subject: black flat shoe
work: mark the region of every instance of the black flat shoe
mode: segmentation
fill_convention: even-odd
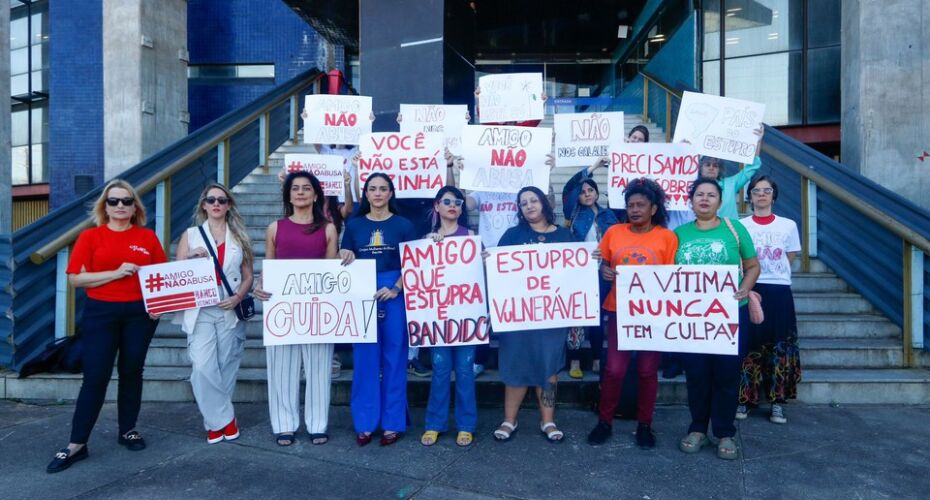
[[[652,430],[650,425],[639,423],[636,432],[636,442],[638,447],[642,449],[653,449],[656,445],[656,440],[654,432]]]
[[[64,448],[58,451],[54,458],[48,465],[46,471],[48,473],[56,473],[66,469],[76,462],[87,458],[89,454],[87,446],[86,445],[72,455],[68,448]]]
[[[126,447],[131,451],[139,451],[146,448],[146,444],[142,436],[136,431],[134,430],[129,432],[124,436],[119,436],[118,443]]]
[[[593,446],[603,445],[612,434],[612,427],[607,423],[599,421],[595,428],[588,434],[588,443]]]

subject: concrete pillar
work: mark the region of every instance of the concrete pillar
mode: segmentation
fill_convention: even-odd
[[[10,0],[0,0],[0,33],[4,34],[0,38],[0,234],[10,233],[12,225],[11,160],[11,129],[10,72],[10,44],[9,40],[10,26]]]
[[[930,2],[923,0],[890,0],[882,2],[867,0],[847,0],[842,5],[842,75],[841,79],[842,111],[842,161],[864,175],[921,206],[930,209],[930,198],[924,194],[930,190],[930,158],[923,153],[930,152],[930,113],[926,113],[930,100],[930,43]]]
[[[187,80],[187,2],[183,0],[103,0],[104,151],[105,179],[111,178],[186,135],[189,122]]]

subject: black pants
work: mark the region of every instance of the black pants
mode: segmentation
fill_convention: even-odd
[[[153,321],[146,313],[142,302],[106,302],[88,298],[85,302],[80,328],[82,339],[83,367],[83,379],[72,422],[71,443],[86,444],[103,405],[115,360],[119,377],[118,384],[118,415],[120,436],[135,428],[141,404],[143,367],[148,347],[154,334],[158,321]]]
[[[746,340],[749,334],[748,306],[741,306],[739,310],[739,355],[682,354],[681,358],[686,372],[688,399],[688,404],[692,419],[688,432],[707,433],[708,425],[712,423],[713,433],[717,438],[734,437],[736,432],[734,421],[738,403],[742,361],[745,355]]]

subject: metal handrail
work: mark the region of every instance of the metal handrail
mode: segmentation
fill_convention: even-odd
[[[286,101],[293,95],[312,85],[316,81],[321,79],[326,75],[316,72],[313,76],[297,81],[286,87],[280,89],[280,96],[262,106],[243,118],[218,131],[213,134],[199,146],[173,161],[135,187],[140,196],[147,193],[208,151],[247,126],[260,116]],[[56,255],[58,251],[74,242],[83,230],[93,226],[93,217],[88,218],[64,232],[32,253],[29,259],[36,264],[40,264]]]

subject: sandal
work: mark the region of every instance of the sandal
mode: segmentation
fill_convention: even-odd
[[[276,435],[276,444],[280,446],[290,446],[295,443],[296,438],[295,433],[282,433]]]
[[[504,420],[500,425],[498,429],[493,432],[493,435],[496,440],[501,442],[510,440],[512,436],[517,430],[517,424]]]
[[[738,457],[738,447],[733,437],[724,437],[719,440],[717,451],[717,456],[722,459],[727,460],[736,460]]]
[[[400,438],[400,433],[395,431],[385,431],[382,436],[379,443],[381,447],[389,446],[395,444]]]
[[[358,433],[356,437],[356,442],[359,447],[362,447],[367,445],[371,442],[372,438],[372,433],[368,432]]]
[[[327,443],[329,438],[326,433],[310,433],[309,436],[313,445],[322,445]]]
[[[471,445],[473,441],[473,433],[464,431],[460,431],[457,435],[456,440],[456,444],[461,447],[466,447]]]
[[[540,428],[541,432],[545,435],[548,441],[552,443],[561,443],[565,434],[560,430],[559,430],[554,422],[548,422],[542,424]],[[546,429],[554,429],[548,431]]]
[[[680,451],[690,454],[697,453],[705,446],[710,444],[710,441],[706,434],[697,432],[691,432],[679,442],[679,447]]]
[[[439,433],[438,431],[426,430],[422,435],[420,441],[423,446],[431,446],[435,444],[438,440]]]

